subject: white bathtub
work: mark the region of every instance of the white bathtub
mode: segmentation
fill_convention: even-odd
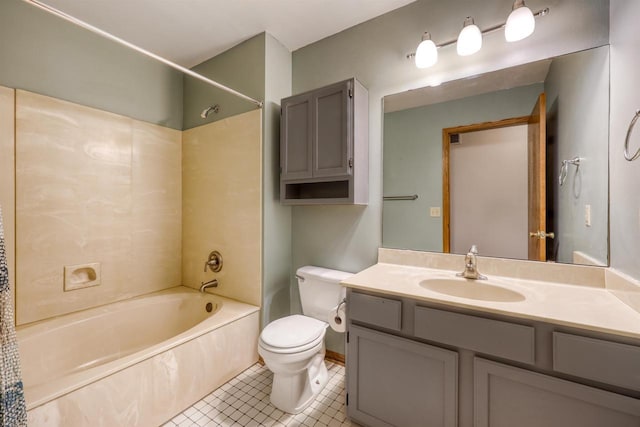
[[[18,328],[17,332],[28,413],[28,425],[67,426],[158,426],[257,361],[257,344],[259,332],[259,308],[232,300],[198,292],[186,287],[178,287],[145,296],[59,317]]]

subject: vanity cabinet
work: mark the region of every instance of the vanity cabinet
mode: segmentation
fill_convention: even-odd
[[[280,196],[282,204],[366,204],[368,200],[368,94],[366,89],[354,78],[338,83],[283,99],[281,103],[280,176]]]
[[[346,371],[347,379],[347,414],[355,421],[366,426],[390,426],[531,427],[640,426],[640,343],[636,340],[556,325],[397,297],[350,289],[347,294],[348,302]]]
[[[356,326],[350,328],[349,357],[353,359],[349,366],[357,366],[357,375],[349,375],[349,415],[368,426],[442,426],[453,427],[457,426],[457,353],[444,349],[369,329]]]
[[[637,399],[514,367],[475,357],[474,362],[474,427],[481,427],[605,427],[637,427],[640,423],[640,403]]]

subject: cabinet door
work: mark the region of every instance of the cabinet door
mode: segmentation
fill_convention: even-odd
[[[352,81],[346,81],[320,89],[313,94],[315,119],[314,134],[314,144],[313,177],[334,177],[349,176],[351,169],[349,162],[351,155],[351,143],[353,108],[352,97]]]
[[[312,165],[313,151],[312,147],[313,131],[312,118],[313,120],[313,106],[312,97],[306,93],[298,96],[292,97],[282,101],[281,125],[280,162],[282,168],[281,175],[282,179],[287,180],[308,178],[312,178]]]
[[[403,427],[422,426],[436,427],[441,426],[454,427],[457,423],[457,353],[387,334],[351,325],[349,331],[349,338],[347,360],[347,371],[348,415],[356,421],[371,427],[382,426],[399,426]]]
[[[640,400],[536,373],[477,358],[474,361],[474,427],[609,427],[638,427],[640,423]]]

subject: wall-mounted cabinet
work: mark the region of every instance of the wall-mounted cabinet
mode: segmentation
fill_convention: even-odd
[[[282,100],[280,158],[281,171],[280,178],[280,199],[283,204],[368,204],[368,91],[354,78],[311,91],[289,97]]]

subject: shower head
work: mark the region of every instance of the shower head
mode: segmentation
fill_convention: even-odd
[[[218,104],[215,104],[215,105],[207,107],[208,108],[204,109],[200,115],[202,119],[206,119],[211,112],[218,113],[220,108]]]

